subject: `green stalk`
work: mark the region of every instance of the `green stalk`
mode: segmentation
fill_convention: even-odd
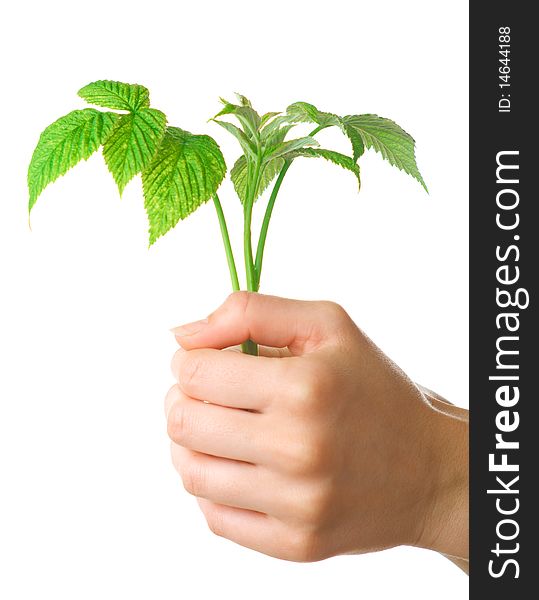
[[[233,291],[239,291],[240,287],[233,253],[228,232],[228,230],[225,218],[220,201],[216,192],[213,196],[214,205],[217,213],[224,246],[231,280]]]
[[[257,275],[254,263],[252,249],[251,232],[252,210],[259,182],[261,163],[260,153],[257,158],[257,162],[252,179],[248,170],[249,183],[244,205],[244,252],[247,287],[247,291],[257,291]],[[244,353],[256,356],[258,355],[258,345],[250,339],[242,344],[242,350]]]
[[[250,170],[248,170],[248,187],[244,205],[244,254],[246,274],[247,286],[247,291],[256,291],[256,275],[252,251],[251,232],[252,210],[260,173],[261,159],[259,154],[253,175],[251,176]]]
[[[255,264],[255,272],[257,277],[256,284],[256,291],[258,291],[260,284],[260,279],[262,267],[263,257],[269,224],[272,214],[276,198],[281,186],[283,180],[293,160],[286,160],[278,176],[271,193],[265,213],[261,229],[257,248]],[[310,137],[314,136],[320,131],[329,125],[318,125],[309,135]]]
[[[258,156],[255,170],[252,179],[248,162],[248,184],[246,197],[244,205],[244,251],[247,286],[248,291],[259,291],[263,256],[268,228],[276,198],[285,175],[293,160],[286,160],[278,176],[272,191],[265,213],[257,246],[256,261],[253,260],[251,232],[252,210],[259,182],[261,163],[260,146],[258,146]],[[242,351],[247,354],[258,355],[258,345],[251,340],[247,340],[242,346]],[[313,136],[328,125],[319,125],[308,135]]]
[[[286,160],[278,176],[271,193],[266,209],[261,229],[257,248],[255,265],[255,269],[257,277],[256,286],[256,291],[258,291],[260,284],[260,279],[262,267],[263,256],[268,228],[272,213],[276,198],[285,175],[292,162],[291,160]]]
[[[328,127],[328,125],[318,125],[311,133],[307,134],[310,136],[308,137],[313,137],[315,135],[320,131],[323,129]]]
[[[258,346],[253,340],[249,339],[247,341],[241,344],[242,353],[247,354],[254,356],[258,356],[259,354]]]
[[[244,254],[246,275],[247,289],[249,291],[255,291],[256,281],[256,275],[254,271],[254,265],[251,242],[251,231],[252,209],[252,203],[246,198],[244,209]]]

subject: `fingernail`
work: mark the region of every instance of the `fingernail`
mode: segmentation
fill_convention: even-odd
[[[200,332],[208,323],[208,318],[190,323],[170,329],[171,332],[176,336],[182,337],[187,336],[193,335]]]

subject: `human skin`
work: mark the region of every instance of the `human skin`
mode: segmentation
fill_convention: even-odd
[[[196,497],[212,532],[264,554],[292,561],[311,562],[337,555],[371,552],[401,545],[417,546],[440,552],[467,571],[468,551],[468,428],[467,413],[411,381],[354,323],[343,308],[333,303],[291,300],[247,292],[236,292],[207,319],[173,329],[180,347],[171,364],[177,382],[166,395],[165,408],[174,464],[188,492]],[[230,348],[250,338],[261,345],[261,357],[243,354]]]

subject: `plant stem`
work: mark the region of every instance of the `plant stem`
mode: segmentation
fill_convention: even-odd
[[[215,192],[213,199],[219,222],[227,259],[232,285],[233,291],[239,291],[240,287],[233,253],[230,242],[227,225],[220,201],[217,194]],[[241,345],[243,353],[254,355],[258,355],[258,347],[252,340],[248,340]]]
[[[258,146],[258,155],[254,175],[248,165],[248,181],[247,192],[244,204],[244,251],[247,286],[248,291],[256,292],[259,290],[263,256],[268,228],[276,198],[285,175],[293,160],[286,160],[277,178],[267,205],[263,221],[257,246],[256,261],[253,260],[251,233],[252,209],[258,188],[262,157]],[[251,340],[247,340],[242,346],[242,352],[249,354],[258,355],[258,345]],[[313,136],[328,125],[319,125],[308,135]]]
[[[278,176],[271,193],[266,209],[261,229],[257,247],[255,266],[255,272],[257,277],[256,286],[256,291],[258,291],[260,284],[260,279],[265,245],[269,224],[272,214],[276,198],[281,186],[283,180],[293,160],[286,160]],[[308,134],[311,137],[315,135],[320,131],[329,126],[325,125],[318,125],[313,131]]]
[[[242,353],[257,356],[259,355],[258,346],[253,340],[249,339],[247,341],[241,344]]]
[[[248,291],[257,291],[257,275],[254,263],[252,249],[251,232],[252,210],[258,187],[262,159],[260,153],[257,158],[256,166],[251,179],[250,169],[248,171],[249,183],[244,205],[244,251],[247,288]],[[242,352],[251,355],[258,356],[258,345],[250,339],[242,344]]]
[[[251,232],[252,210],[258,186],[258,181],[260,173],[261,159],[259,154],[254,173],[250,183],[244,205],[244,252],[247,286],[248,291],[257,291],[257,279],[252,250]]]
[[[214,204],[218,218],[221,232],[226,255],[233,291],[239,291],[240,287],[233,253],[228,232],[228,230],[225,218],[220,201],[216,192],[213,196]]]
[[[254,291],[255,287],[254,266],[251,243],[251,230],[252,208],[252,204],[247,198],[244,207],[244,254],[246,275],[247,289],[249,291]]]
[[[313,131],[308,134],[309,137],[313,137],[315,135],[320,131],[325,128],[329,126],[327,125],[318,125]]]
[[[279,174],[275,183],[266,208],[258,242],[256,255],[255,268],[257,277],[256,286],[256,290],[258,291],[260,283],[260,278],[264,251],[268,228],[272,213],[276,198],[285,175],[292,162],[291,160],[286,160]]]

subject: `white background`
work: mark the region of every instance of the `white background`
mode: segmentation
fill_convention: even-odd
[[[261,112],[284,109],[291,101],[305,100],[338,114],[373,112],[394,119],[416,137],[418,163],[431,191],[428,196],[416,182],[371,153],[361,159],[363,188],[358,196],[353,176],[324,161],[298,159],[285,180],[270,229],[261,291],[290,297],[334,299],[344,305],[357,322],[410,376],[464,407],[467,402],[467,125],[467,2],[316,1],[137,2],[49,2],[17,2],[2,11],[0,44],[3,65],[0,226],[0,398],[0,596],[6,600],[33,599],[313,598],[451,599],[467,597],[467,577],[445,559],[428,551],[400,548],[372,555],[338,557],[316,564],[292,564],[265,557],[211,535],[194,499],[186,494],[170,463],[161,401],[172,380],[168,365],[176,344],[167,328],[208,314],[228,294],[229,280],[213,207],[207,204],[148,251],[140,180],[132,181],[121,200],[99,153],[45,190],[34,209],[31,234],[27,224],[26,168],[41,129],[60,116],[85,104],[75,94],[82,85],[105,77],[149,86],[153,105],[168,114],[170,124],[216,137],[231,165],[239,152],[227,133],[206,120],[219,109],[217,97],[239,91],[250,97]],[[220,192],[240,262],[241,210],[228,181]],[[347,151],[347,141],[329,130],[319,137],[328,146]]]

